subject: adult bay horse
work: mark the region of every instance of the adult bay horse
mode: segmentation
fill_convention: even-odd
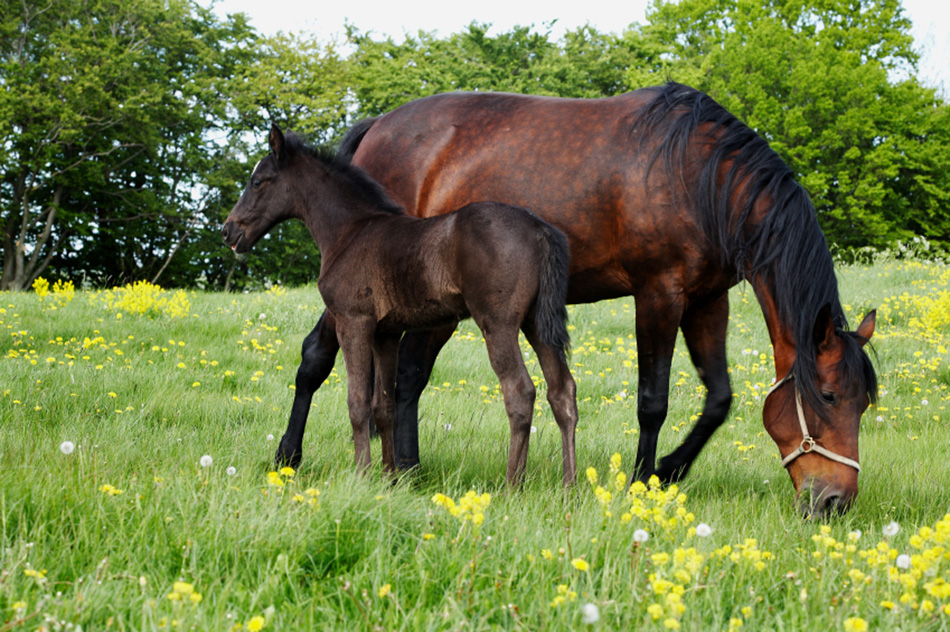
[[[304,222],[319,246],[322,258],[318,287],[332,319],[347,369],[349,415],[354,434],[356,466],[363,468],[370,466],[370,411],[381,437],[384,471],[396,471],[392,440],[398,343],[404,331],[448,326],[454,329],[460,320],[472,316],[485,338],[490,363],[499,379],[511,432],[506,481],[511,485],[519,484],[525,470],[536,391],[524,363],[518,338],[520,328],[535,350],[548,387],[548,400],[562,434],[564,484],[572,484],[575,476],[574,433],[577,421],[575,383],[565,360],[569,341],[565,303],[569,268],[568,242],[563,233],[525,209],[494,202],[476,202],[449,213],[426,219],[410,216],[359,168],[303,144],[294,134],[285,134],[274,124],[269,135],[270,154],[256,165],[244,192],[224,223],[224,240],[237,252],[246,252],[277,223],[294,217]]]
[[[639,442],[635,464],[641,480],[655,473],[666,482],[682,477],[729,411],[732,396],[726,362],[727,289],[744,279],[751,284],[762,309],[774,350],[776,385],[763,404],[764,425],[780,450],[802,513],[819,515],[847,511],[858,491],[858,440],[860,417],[876,394],[877,378],[863,347],[874,331],[874,311],[851,333],[841,306],[832,261],[811,201],[789,168],[764,140],[708,96],[687,86],[670,83],[610,98],[586,100],[485,93],[452,93],[423,98],[353,127],[340,149],[382,184],[398,202],[423,218],[476,200],[496,200],[527,207],[568,235],[572,255],[568,301],[576,304],[632,294],[636,303],[635,328],[639,358],[638,395]],[[446,329],[403,339],[397,383],[396,454],[402,468],[418,464],[417,405],[438,351],[452,333]],[[681,330],[694,365],[707,390],[702,416],[680,446],[656,464],[657,437],[668,410],[670,369],[677,329]],[[331,371],[338,348],[333,317],[325,313],[304,343],[293,409],[276,457],[293,463],[298,459],[311,396]]]

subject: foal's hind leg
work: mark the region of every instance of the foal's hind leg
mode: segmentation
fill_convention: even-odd
[[[540,342],[531,326],[526,325],[523,329],[527,338],[537,355],[547,386],[547,398],[562,436],[563,485],[568,486],[574,484],[576,473],[575,440],[575,431],[578,419],[578,412],[576,400],[576,385],[563,353],[559,352]]]
[[[724,293],[710,302],[691,306],[684,315],[681,328],[694,365],[707,390],[703,412],[693,429],[679,447],[660,461],[657,474],[663,482],[674,482],[685,476],[697,456],[714,432],[725,420],[733,399],[729,380],[725,345],[729,310],[728,295]]]
[[[506,476],[508,486],[515,486],[521,483],[526,466],[532,416],[536,393],[533,383],[524,364],[518,342],[518,327],[498,325],[476,321],[485,337],[488,354],[492,367],[499,379],[510,426],[510,444]]]

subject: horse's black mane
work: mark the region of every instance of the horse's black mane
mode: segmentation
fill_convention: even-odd
[[[846,346],[841,368],[844,380],[862,380],[872,401],[876,398],[877,377],[858,335],[850,331],[840,302],[833,262],[812,203],[805,189],[795,180],[793,172],[760,136],[704,93],[673,82],[654,88],[656,95],[645,109],[638,128],[644,130],[666,130],[664,139],[654,156],[654,162],[662,159],[669,174],[683,173],[691,136],[702,133],[715,142],[699,176],[699,188],[689,191],[690,201],[709,239],[721,250],[723,267],[734,270],[739,279],[763,277],[772,289],[779,317],[793,332],[798,354],[792,368],[800,389],[815,410],[821,411],[820,394],[815,386],[817,345],[814,330],[818,313],[825,304],[831,307],[834,324]],[[747,223],[759,198],[771,200],[770,210],[756,227]],[[730,202],[736,187],[742,187],[743,206],[734,209]],[[726,162],[733,161],[724,181],[720,182],[721,166]]]
[[[361,169],[349,163],[350,156],[343,154],[339,154],[331,148],[323,146],[313,146],[306,143],[298,136],[292,132],[288,132],[285,136],[285,146],[289,152],[302,154],[314,158],[345,183],[350,190],[357,193],[365,200],[375,206],[378,210],[394,214],[405,214],[405,209],[394,201],[382,186]]]

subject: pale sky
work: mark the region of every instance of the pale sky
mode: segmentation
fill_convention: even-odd
[[[647,0],[517,0],[476,0],[472,2],[412,0],[219,0],[214,5],[218,15],[242,12],[249,16],[252,24],[262,33],[269,35],[279,31],[312,33],[324,40],[338,35],[341,42],[345,23],[352,24],[362,32],[371,32],[379,36],[389,35],[401,42],[405,34],[415,35],[419,30],[432,31],[443,37],[460,31],[474,20],[495,25],[491,33],[503,33],[515,26],[535,26],[540,32],[546,23],[558,20],[551,32],[555,39],[566,31],[588,23],[601,32],[620,32],[632,22],[645,23]],[[921,55],[919,78],[924,85],[939,88],[944,98],[950,98],[950,3],[945,0],[902,0],[905,11],[913,22],[912,33],[917,51]]]

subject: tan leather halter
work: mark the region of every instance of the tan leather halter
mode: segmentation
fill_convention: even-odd
[[[821,455],[829,459],[849,466],[860,472],[861,468],[857,461],[837,454],[817,444],[815,440],[809,433],[805,419],[802,402],[801,392],[796,384],[795,389],[795,398],[798,418],[803,436],[801,444],[782,460],[782,465],[787,468],[791,462],[801,455],[813,452]],[[786,383],[794,379],[794,374],[790,371],[786,376],[774,384],[768,392],[766,398]]]

